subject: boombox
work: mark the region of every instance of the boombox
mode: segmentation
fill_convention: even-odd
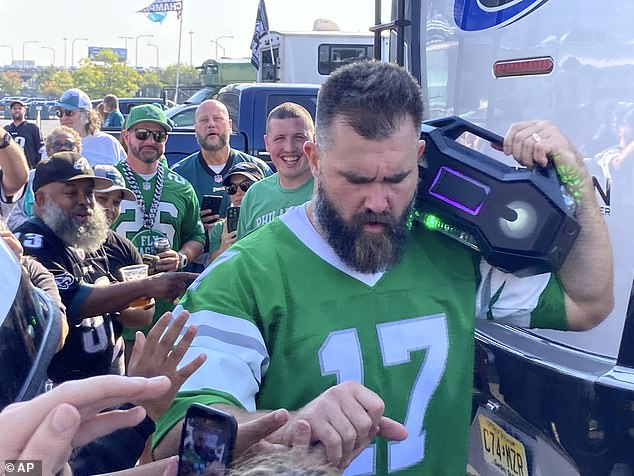
[[[560,182],[553,166],[531,170],[507,165],[458,142],[458,138],[467,132],[501,147],[504,138],[457,117],[449,117],[425,122],[422,131],[422,137],[426,142],[425,152],[419,164],[420,179],[415,208],[419,220],[430,229],[439,231],[479,251],[490,264],[518,276],[525,276],[559,270],[580,231],[580,226],[574,215],[574,202]]]

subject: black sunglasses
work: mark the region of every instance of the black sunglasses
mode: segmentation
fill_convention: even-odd
[[[245,192],[252,186],[254,182],[250,180],[246,180],[238,184],[233,183],[228,186],[225,187],[229,195],[233,195],[238,192],[237,191],[238,185],[242,191]]]
[[[140,128],[133,131],[137,140],[143,141],[147,140],[151,135],[156,143],[160,143],[164,142],[167,137],[167,133],[164,131],[151,131],[147,129]]]
[[[69,110],[61,109],[57,109],[55,113],[58,118],[60,118],[64,115],[68,117],[70,117],[74,114],[75,110]]]
[[[76,146],[75,142],[69,141],[62,142],[58,141],[56,141],[51,144],[51,148],[54,152],[67,151],[74,151],[76,150]]]

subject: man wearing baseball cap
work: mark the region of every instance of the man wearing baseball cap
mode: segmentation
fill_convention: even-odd
[[[30,169],[34,169],[40,159],[44,144],[40,130],[37,125],[26,120],[28,106],[20,100],[15,100],[10,103],[10,111],[13,122],[4,127],[11,135],[17,144],[21,146],[26,157]]]
[[[193,187],[181,176],[169,170],[164,156],[165,146],[171,127],[163,110],[151,103],[132,107],[121,135],[127,147],[128,156],[126,160],[119,163],[115,166],[123,175],[127,188],[133,191],[136,198],[136,202],[126,201],[121,202],[121,213],[112,226],[114,230],[130,239],[141,253],[157,255],[160,259],[155,266],[158,272],[181,270],[190,262],[196,259],[202,252],[205,239],[203,227],[199,217],[199,203]],[[156,253],[153,244],[155,238],[168,238],[172,249]],[[159,318],[164,312],[173,308],[173,303],[159,300],[156,305],[155,320]],[[124,336],[127,340],[134,341],[134,331],[126,329]]]
[[[111,314],[125,309],[135,300],[144,297],[153,283],[148,279],[118,284],[112,276],[107,255],[103,246],[109,231],[108,223],[103,209],[95,203],[94,190],[106,190],[114,185],[108,177],[96,177],[85,156],[74,152],[58,152],[36,166],[33,187],[35,197],[34,216],[25,221],[16,231],[26,254],[34,257],[52,273],[67,311],[70,332],[63,348],[55,357],[49,369],[49,377],[56,382],[121,371],[120,363],[115,359],[115,338]],[[170,295],[175,298],[178,293],[177,283],[172,281]]]
[[[61,125],[69,127],[78,132],[82,139],[82,152],[92,166],[99,164],[114,164],[121,160],[125,159],[125,151],[119,142],[112,136],[101,131],[98,113],[93,110],[91,101],[87,94],[79,89],[73,88],[64,92],[56,104],[56,113]]]
[[[241,207],[243,198],[247,190],[255,183],[266,178],[257,164],[250,162],[239,162],[231,167],[223,181],[226,191],[230,198],[232,207]],[[208,265],[233,244],[237,238],[237,230],[229,231],[227,220],[222,220],[215,223],[213,227],[208,231],[209,241],[209,251],[205,265]]]
[[[136,201],[136,197],[132,191],[126,187],[124,179],[120,172],[114,166],[106,164],[99,164],[94,167],[94,172],[97,177],[102,177],[107,178],[113,181],[113,185],[104,190],[95,190],[95,197],[99,203],[104,209],[110,226],[117,219],[120,213],[120,205],[123,200],[132,201]]]

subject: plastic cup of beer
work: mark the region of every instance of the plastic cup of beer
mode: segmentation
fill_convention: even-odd
[[[122,266],[119,270],[121,273],[124,281],[130,281],[142,279],[148,277],[148,264],[137,264],[123,267]],[[151,298],[140,298],[131,302],[129,306],[132,308],[145,307],[151,304]]]

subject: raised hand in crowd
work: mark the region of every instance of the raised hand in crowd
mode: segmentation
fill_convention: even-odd
[[[151,379],[138,377],[134,378],[112,375],[108,375],[67,382],[32,400],[9,405],[0,414],[0,427],[4,429],[0,434],[0,460],[42,460],[42,474],[47,475],[56,474],[63,470],[65,474],[71,474],[67,462],[72,449],[119,429],[136,425],[144,419],[146,412],[141,406],[126,410],[103,411],[130,401],[141,399],[153,399],[167,392],[171,386],[167,377],[158,377]]]
[[[169,407],[183,383],[201,366],[206,359],[206,354],[202,353],[179,369],[178,367],[183,357],[190,346],[198,329],[194,326],[190,326],[176,345],[176,341],[189,317],[189,312],[183,311],[172,322],[172,314],[168,311],[161,317],[150,331],[146,337],[142,332],[136,332],[136,339],[128,367],[128,375],[150,378],[161,375],[168,377],[171,383],[169,391],[153,399],[135,401],[136,404],[141,405],[146,409],[148,415],[156,422]]]

